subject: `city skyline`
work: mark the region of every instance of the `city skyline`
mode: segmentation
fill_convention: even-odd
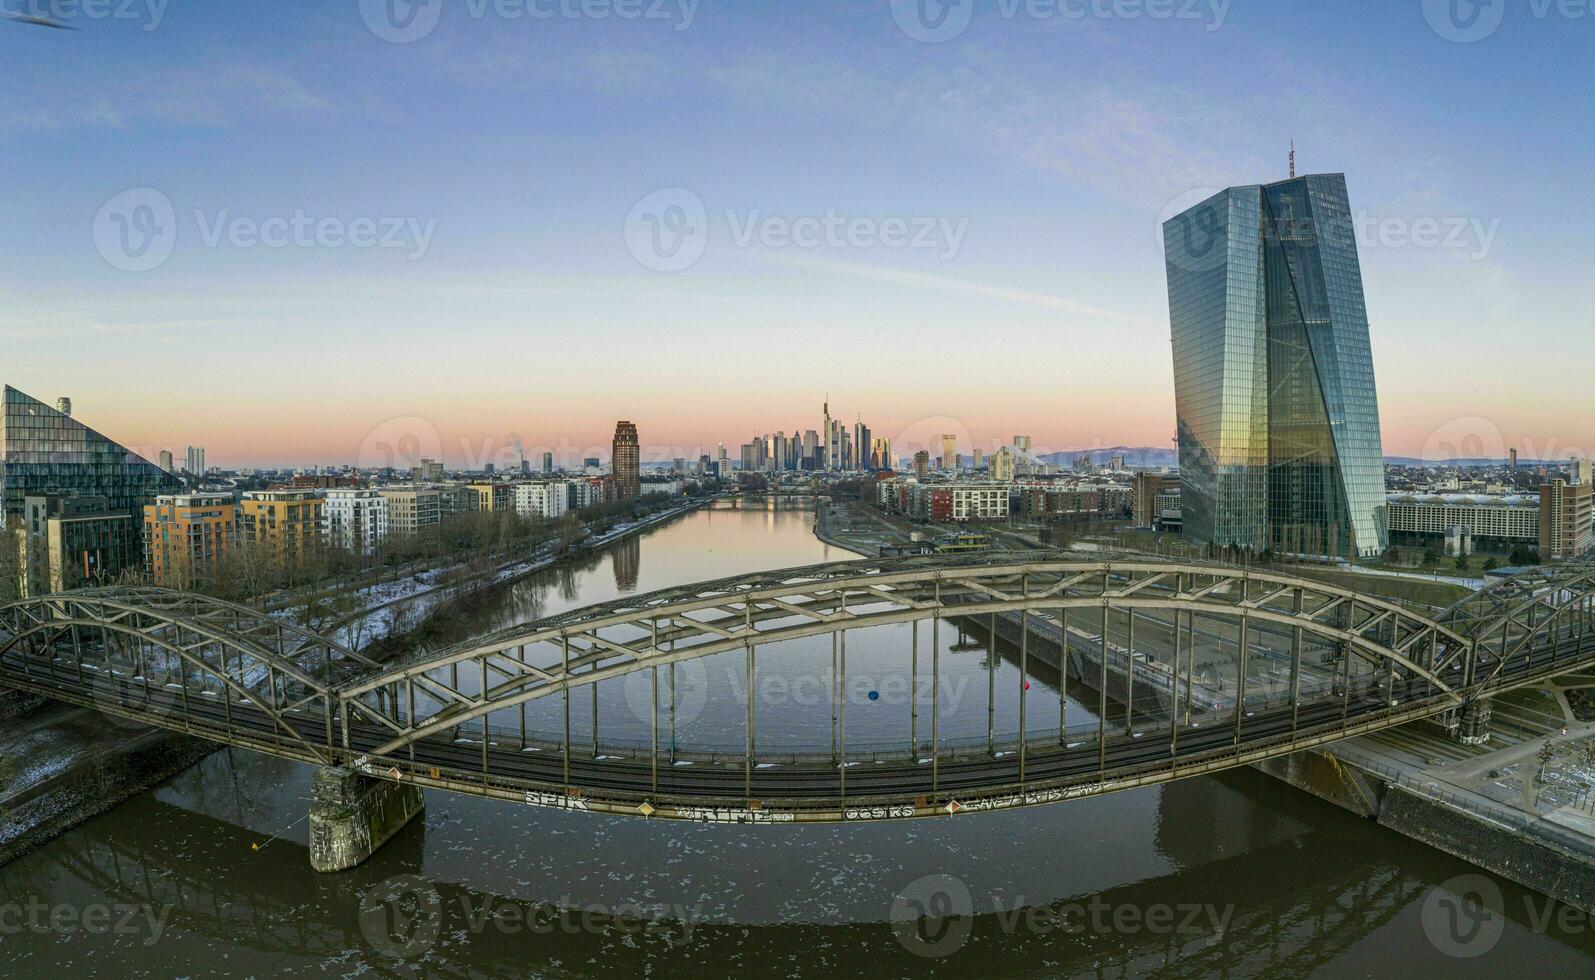
[[[1547,71],[1576,64],[1583,50],[1553,23],[1515,17],[1482,43],[1461,46],[1439,35],[1416,3],[1383,14],[1377,31],[1318,10],[1235,4],[1220,24],[1128,18],[1066,22],[981,14],[950,44],[919,44],[882,9],[838,5],[819,17],[704,3],[690,26],[591,20],[512,25],[449,10],[423,43],[394,44],[374,35],[355,8],[259,11],[171,9],[155,31],[107,20],[92,30],[11,35],[17,90],[0,117],[0,141],[20,171],[53,173],[48,186],[0,191],[17,230],[1,245],[9,383],[44,397],[80,391],[81,413],[139,446],[206,445],[214,460],[266,466],[352,458],[368,434],[395,417],[429,418],[450,446],[520,432],[528,444],[606,445],[611,418],[647,416],[657,445],[694,446],[744,440],[746,405],[757,402],[761,431],[807,417],[816,391],[860,408],[889,436],[923,418],[956,417],[985,446],[1026,430],[1040,446],[1171,445],[1173,406],[1158,224],[1206,190],[1283,178],[1291,138],[1304,170],[1346,172],[1357,208],[1377,367],[1385,372],[1436,357],[1482,366],[1507,335],[1517,363],[1549,367],[1589,353],[1580,293],[1578,189],[1558,167],[1517,181],[1524,160],[1587,159],[1591,136],[1576,126],[1523,128],[1519,103],[1585,105],[1590,81],[1575,70],[1549,92],[1516,69],[1527,52]],[[1474,369],[1404,373],[1380,404],[1387,453],[1408,456],[1476,435],[1550,458],[1595,445],[1595,396],[1576,388],[1551,401],[1521,379]],[[628,216],[654,194],[685,188],[707,209],[709,247],[689,269],[657,272],[628,248]],[[121,193],[157,189],[180,225],[170,258],[146,272],[118,269],[97,248],[96,221]],[[925,229],[943,248],[784,245],[767,219],[825,221],[830,215]],[[261,246],[239,224],[300,217],[350,230],[363,217],[415,247]],[[268,341],[313,350],[284,371],[236,372],[233,358]],[[524,135],[597,117],[610,123],[558,146]],[[1045,357],[992,349],[957,357],[974,326]],[[1272,40],[1288,32],[1337,42],[1281,59]],[[50,72],[65,56],[83,58],[81,83],[63,94]],[[179,353],[190,368],[179,391],[153,383]],[[762,58],[728,53],[778,34],[783,48]],[[1267,96],[1246,94],[1237,67],[1270,79]],[[857,86],[887,93],[882,110],[846,96]],[[773,121],[784,139],[765,147],[756,136]],[[911,163],[930,154],[944,163],[933,175]],[[566,366],[603,360],[601,378]],[[64,151],[87,166],[53,166]]]

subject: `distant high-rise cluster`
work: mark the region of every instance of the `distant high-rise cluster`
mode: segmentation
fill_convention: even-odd
[[[891,441],[873,436],[871,429],[859,419],[851,426],[831,416],[828,401],[822,408],[822,425],[820,430],[794,428],[789,436],[784,430],[757,436],[741,447],[741,471],[771,473],[806,471],[860,471],[892,469]]]

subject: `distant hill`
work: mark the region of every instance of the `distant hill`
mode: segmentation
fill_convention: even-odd
[[[1441,460],[1427,460],[1415,457],[1399,456],[1385,456],[1384,460],[1387,464],[1405,466],[1430,466],[1443,465],[1466,466],[1503,466],[1508,464],[1510,460],[1503,458],[1453,458]],[[1565,465],[1566,460],[1536,460],[1520,458],[1517,464],[1521,467],[1538,466],[1542,465],[1551,466]]]
[[[1124,456],[1126,467],[1152,469],[1178,466],[1178,450],[1170,448],[1119,446],[1099,449],[1054,452],[1041,455],[1040,459],[1067,468],[1072,467],[1079,457],[1088,456],[1093,465],[1105,465],[1115,456]],[[1459,466],[1500,466],[1508,464],[1506,459],[1474,458],[1460,458],[1437,461],[1405,456],[1384,456],[1384,462],[1391,465],[1410,466],[1452,465]],[[1520,467],[1564,465],[1564,460],[1542,461],[1519,458]]]
[[[1178,466],[1178,450],[1165,448],[1120,446],[1109,448],[1048,453],[1040,456],[1044,461],[1067,468],[1074,466],[1078,458],[1088,457],[1093,465],[1106,465],[1114,456],[1123,456],[1126,466],[1133,469],[1138,468],[1152,469]]]

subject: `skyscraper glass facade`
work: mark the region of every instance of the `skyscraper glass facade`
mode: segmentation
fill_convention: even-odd
[[[1356,557],[1378,556],[1387,547],[1381,438],[1365,304],[1344,176],[1310,175],[1270,185],[1230,188],[1171,219],[1164,226],[1171,319],[1185,534],[1203,542],[1279,552]]]
[[[99,433],[8,385],[3,391],[3,413],[0,417],[0,521],[10,527],[22,518],[25,496],[51,494],[103,496],[111,512],[130,514],[129,533],[142,525],[143,507],[157,495],[182,490],[182,483],[156,466]],[[138,544],[129,544],[133,554],[141,554]]]

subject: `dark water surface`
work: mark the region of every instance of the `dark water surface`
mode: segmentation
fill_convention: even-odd
[[[1055,806],[941,820],[841,826],[710,826],[581,815],[429,792],[426,813],[363,866],[345,875],[314,875],[304,850],[311,769],[247,752],[226,751],[0,871],[0,976],[92,976],[995,976],[1588,976],[1595,972],[1595,938],[1587,919],[1249,770]],[[849,558],[812,537],[812,509],[759,504],[699,511],[585,564],[517,582],[470,624],[483,632],[623,595],[744,572]],[[761,738],[815,744],[831,732],[831,695],[804,683],[829,656],[829,639],[761,655]],[[847,737],[888,743],[909,725],[901,659],[908,628],[850,638],[849,668],[878,699],[848,696]],[[676,722],[681,737],[740,744],[739,675],[729,661],[712,660],[683,685]],[[988,665],[982,643],[942,631],[944,737],[984,737]],[[604,739],[646,737],[650,691],[634,683],[600,691],[599,728]],[[997,661],[998,714],[1010,728],[1018,674],[1010,660]],[[1057,714],[1054,682],[1039,677],[1030,711]],[[575,699],[572,726],[592,726],[590,701]],[[1070,725],[1091,719],[1088,705],[1069,704]],[[1498,915],[1469,903],[1479,888]]]

